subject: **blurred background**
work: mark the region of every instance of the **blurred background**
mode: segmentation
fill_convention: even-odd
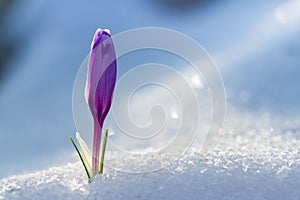
[[[73,83],[79,66],[89,52],[91,39],[97,27],[110,28],[112,35],[133,28],[149,26],[156,26],[174,29],[189,35],[200,43],[208,52],[219,68],[224,80],[229,106],[244,112],[255,112],[261,110],[281,116],[286,119],[299,117],[300,77],[300,4],[299,0],[245,1],[231,0],[219,1],[197,0],[132,0],[121,3],[115,0],[107,1],[54,1],[32,1],[0,0],[0,7],[0,178],[17,173],[40,169],[66,161],[69,155],[74,151],[69,141],[68,137],[76,131],[72,114],[72,95]]]

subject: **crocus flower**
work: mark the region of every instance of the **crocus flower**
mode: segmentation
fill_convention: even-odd
[[[86,86],[85,95],[86,100],[88,104],[93,117],[94,123],[94,133],[92,153],[92,172],[94,176],[99,170],[100,145],[101,141],[101,136],[104,120],[108,113],[111,106],[113,94],[114,89],[116,81],[116,73],[117,69],[116,56],[114,47],[113,42],[110,35],[110,31],[106,29],[102,30],[101,29],[97,29],[92,42],[91,46],[91,50],[88,67]]]

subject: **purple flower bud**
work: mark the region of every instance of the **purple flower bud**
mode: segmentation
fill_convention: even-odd
[[[116,56],[112,39],[111,38],[109,30],[105,29],[106,30],[97,29],[92,42],[87,77],[85,95],[86,100],[88,104],[94,120],[94,134],[92,154],[92,168],[93,174],[97,173],[99,169],[99,158],[101,138],[101,134],[104,121],[108,113],[111,106],[113,94],[114,89],[116,81],[116,73],[117,69]]]

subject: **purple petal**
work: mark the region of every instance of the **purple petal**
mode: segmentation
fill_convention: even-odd
[[[116,73],[117,67],[116,60],[116,56],[113,43],[108,30],[97,29],[92,42],[91,49],[86,86],[85,96],[94,119],[94,139],[93,144],[92,163],[92,167],[94,174],[98,172],[99,166],[99,158],[102,128],[105,118],[108,113],[111,106],[113,94],[114,89],[116,81]]]

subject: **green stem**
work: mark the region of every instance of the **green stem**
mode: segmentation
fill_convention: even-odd
[[[102,145],[102,150],[101,154],[100,167],[99,173],[102,174],[103,174],[103,170],[104,158],[106,146],[108,133],[108,129],[107,128],[104,136],[104,139]]]
[[[84,162],[83,159],[83,158],[80,152],[72,138],[71,136],[70,138],[71,142],[75,148],[77,152],[84,167],[88,177],[89,180],[91,177],[88,171],[87,167]]]

